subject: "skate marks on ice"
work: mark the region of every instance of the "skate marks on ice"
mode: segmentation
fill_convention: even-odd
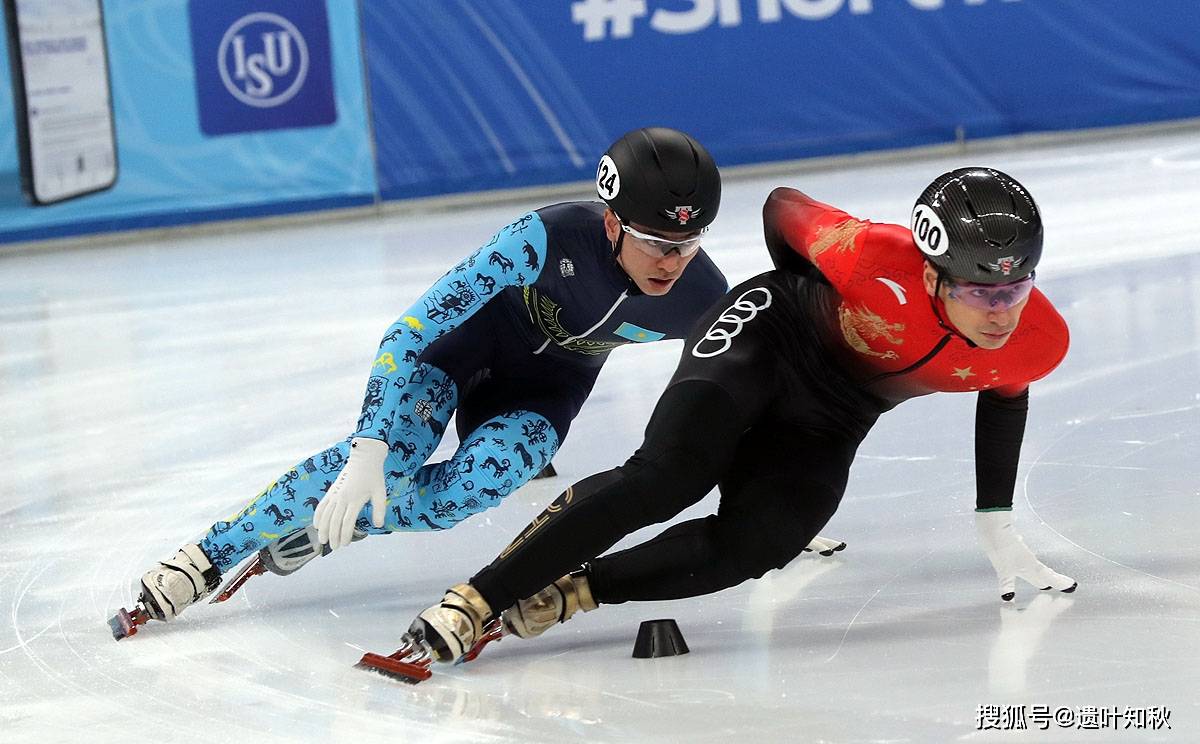
[[[974,726],[982,704],[1168,706],[1184,739],[1200,718],[1200,652],[1197,533],[1200,275],[1192,213],[1199,197],[1194,131],[1112,143],[992,152],[974,158],[1025,178],[1047,215],[1047,253],[1039,283],[1071,323],[1072,349],[1062,369],[1035,385],[1016,506],[1018,530],[1044,560],[1081,581],[1069,598],[1021,587],[1011,607],[996,600],[994,575],[971,532],[970,400],[911,401],[887,416],[865,444],[844,503],[827,528],[850,546],[830,559],[807,555],[758,582],[685,602],[604,607],[532,641],[512,639],[413,688],[354,670],[363,649],[391,650],[416,612],[492,557],[539,510],[527,496],[435,536],[378,537],[293,577],[260,576],[225,604],[195,606],[176,623],[156,625],[117,645],[105,623],[143,571],[251,495],[298,456],[334,440],[357,413],[369,358],[399,299],[418,295],[444,270],[447,258],[428,245],[469,245],[512,218],[510,206],[147,244],[0,257],[0,406],[4,419],[0,459],[12,467],[0,492],[0,610],[0,731],[14,741],[123,741],[149,729],[170,730],[172,741],[639,741],[818,740],[991,740]],[[729,182],[729,203],[707,246],[735,283],[768,268],[758,210],[764,195],[783,182],[820,198],[902,224],[927,175],[964,164],[955,157]],[[678,347],[617,351],[557,460],[563,483],[610,467],[636,447],[648,411],[677,361]],[[634,660],[629,656],[640,620],[676,617],[692,651],[681,658]],[[932,420],[939,426],[920,442],[908,434]],[[1064,732],[1059,738],[1098,741],[1097,732]]]
[[[1194,306],[1193,333],[1176,336],[1171,330],[1130,351],[1135,360],[1112,365],[1094,364],[1083,373],[1035,384],[1036,394],[1085,396],[1089,402],[1061,425],[1058,435],[1032,453],[1026,448],[1024,474],[1019,480],[1015,501],[1026,508],[1031,522],[1077,552],[1160,584],[1162,588],[1200,595],[1200,587],[1191,571],[1174,578],[1152,568],[1161,561],[1163,543],[1200,538],[1200,530],[1179,525],[1178,519],[1195,524],[1195,509],[1178,511],[1177,497],[1197,496],[1195,454],[1200,448],[1200,328],[1200,307]],[[1176,262],[1154,262],[1149,266],[1161,276],[1129,291],[1148,305],[1150,297],[1181,289],[1194,297],[1200,290],[1200,275],[1194,258],[1182,267]],[[1065,502],[1077,506],[1086,501],[1107,521],[1124,527],[1122,538],[1114,542],[1110,533],[1089,534],[1041,513]],[[1074,334],[1087,335],[1093,331],[1088,315],[1071,321]],[[1075,471],[1069,479],[1051,471],[1063,469]],[[1142,550],[1130,550],[1131,537]],[[1151,353],[1162,346],[1171,350],[1165,353]],[[1057,487],[1047,488],[1043,481],[1052,481]]]
[[[311,628],[301,615],[320,604],[307,597],[304,613],[289,611],[286,601],[255,608],[252,591],[231,609],[198,607],[173,624],[156,623],[122,644],[113,643],[104,621],[114,608],[130,599],[130,579],[152,564],[157,553],[140,545],[99,545],[88,541],[96,526],[81,520],[72,528],[54,531],[54,543],[39,552],[20,538],[7,544],[22,560],[0,564],[0,602],[10,610],[0,640],[0,688],[5,700],[0,717],[6,741],[76,742],[83,725],[90,741],[121,741],[145,731],[171,732],[162,740],[211,742],[214,733],[254,741],[296,741],[310,738],[306,729],[347,715],[344,711],[379,710],[352,722],[354,731],[370,740],[384,740],[402,726],[415,736],[441,736],[434,720],[423,722],[395,714],[386,701],[347,666],[352,659],[326,639],[338,635],[329,628]],[[484,724],[458,736],[463,741],[496,735],[494,728]],[[74,546],[84,545],[92,553],[82,562]],[[352,605],[365,604],[370,598],[361,595]],[[345,599],[335,589],[332,599]]]

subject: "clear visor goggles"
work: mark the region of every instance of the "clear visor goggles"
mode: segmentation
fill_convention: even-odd
[[[958,283],[948,279],[946,281],[950,298],[960,301],[974,308],[991,311],[1005,311],[1020,303],[1029,297],[1034,287],[1034,277],[1031,273],[1029,276],[1011,283],[996,285],[969,283]]]
[[[700,248],[701,241],[708,228],[702,228],[697,235],[681,240],[672,240],[659,236],[652,235],[641,232],[622,222],[621,230],[635,239],[632,243],[639,251],[653,258],[662,258],[668,255],[673,251],[678,252],[680,256],[685,257],[692,255]]]

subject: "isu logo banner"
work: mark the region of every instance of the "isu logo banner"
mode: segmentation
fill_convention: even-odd
[[[189,13],[201,131],[210,136],[263,130],[327,125],[336,122],[328,25],[324,0],[223,0],[220,4],[205,0],[189,0]]]

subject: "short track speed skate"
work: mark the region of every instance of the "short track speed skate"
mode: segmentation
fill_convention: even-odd
[[[290,575],[318,556],[328,555],[332,550],[328,544],[318,544],[316,526],[311,526],[285,535],[264,547],[223,586],[210,603],[220,603],[228,600],[251,578],[268,572],[282,576]],[[365,538],[367,533],[356,530],[351,541],[356,542]]]
[[[233,578],[227,581],[208,603],[219,603],[229,600],[250,578],[261,575],[267,571],[260,554],[256,554],[254,558],[241,568]]]
[[[140,581],[140,591],[136,605],[132,611],[122,608],[108,622],[114,638],[118,641],[136,634],[140,626],[151,620],[168,621],[173,619],[187,607],[203,598],[216,589],[220,581],[220,571],[212,565],[208,557],[198,545],[190,544],[180,549],[175,556],[145,573]]]
[[[131,612],[122,607],[108,622],[113,634],[114,640],[118,641],[138,633],[138,627],[144,624],[151,619],[149,615],[140,605],[141,599],[138,606]]]
[[[402,647],[388,657],[369,652],[365,654],[355,666],[360,669],[375,672],[407,684],[416,684],[430,678],[432,674],[430,667],[435,655],[430,645],[424,638],[410,631],[402,637]],[[456,664],[466,663],[474,660],[488,643],[500,640],[508,633],[499,619],[495,619],[485,626],[480,638]]]
[[[429,667],[432,661],[461,663],[474,659],[486,644],[501,638],[504,633],[501,618],[491,618],[491,610],[478,591],[468,584],[458,584],[448,590],[439,604],[426,609],[418,615],[402,638],[402,647],[388,657],[367,653],[358,663],[357,667],[379,672],[400,681],[414,684],[429,678],[431,674]]]

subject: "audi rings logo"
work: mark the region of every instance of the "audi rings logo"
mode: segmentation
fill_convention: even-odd
[[[724,311],[705,333],[704,337],[692,349],[693,357],[708,358],[722,354],[731,347],[733,338],[740,334],[744,324],[755,318],[759,312],[771,306],[772,296],[769,290],[763,287],[756,287],[746,291],[729,307]]]
[[[218,50],[218,66],[222,82],[231,95],[243,103],[260,108],[269,108],[279,106],[292,99],[302,88],[308,72],[309,56],[305,40],[294,24],[276,13],[256,12],[244,16],[234,22],[222,37]]]

